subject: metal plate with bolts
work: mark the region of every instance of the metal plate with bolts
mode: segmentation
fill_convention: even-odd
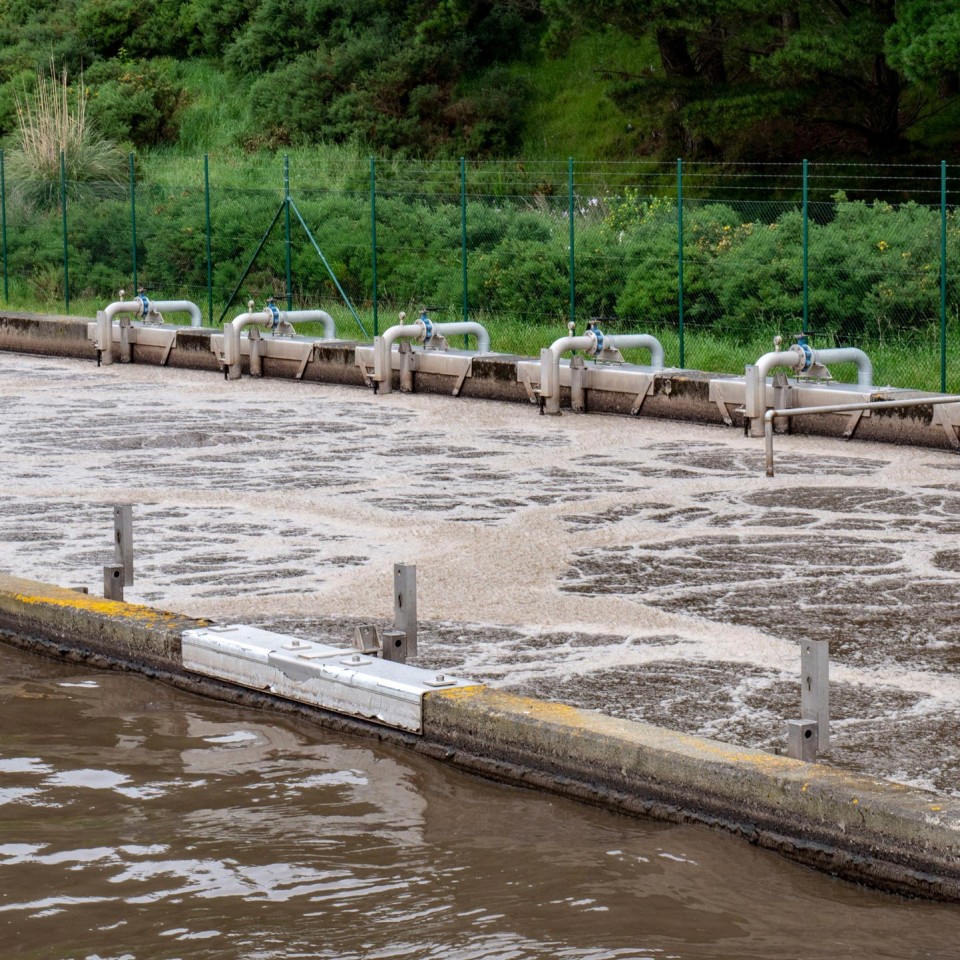
[[[425,694],[440,687],[474,686],[472,681],[356,653],[348,649],[302,640],[244,625],[186,630],[182,636],[183,666],[188,670],[326,709],[417,733],[422,732],[422,699]]]

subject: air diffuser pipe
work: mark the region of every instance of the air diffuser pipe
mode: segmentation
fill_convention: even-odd
[[[544,412],[550,414],[560,414],[560,360],[563,353],[573,350],[581,350],[588,356],[593,356],[606,350],[613,351],[623,349],[645,349],[651,352],[651,367],[655,370],[663,370],[665,354],[662,344],[653,335],[639,334],[628,334],[616,336],[606,336],[598,329],[592,328],[583,335],[562,337],[541,351],[540,394],[544,401]]]
[[[400,324],[389,328],[374,340],[374,369],[373,378],[378,384],[378,392],[389,394],[392,390],[392,369],[391,354],[393,344],[399,339],[407,339],[427,343],[437,334],[444,336],[465,335],[474,335],[477,340],[478,353],[490,353],[490,337],[488,332],[481,324],[474,322],[435,323],[426,317],[421,317],[411,324]]]
[[[774,351],[761,356],[753,367],[747,367],[745,372],[746,382],[745,412],[748,418],[757,418],[763,416],[766,406],[765,386],[768,373],[776,367],[786,367],[800,373],[810,369],[815,364],[825,365],[846,362],[855,363],[858,371],[858,387],[869,388],[873,386],[873,365],[867,354],[858,348],[833,348],[816,350],[807,344],[797,344],[785,351]]]
[[[224,362],[227,367],[227,379],[234,380],[241,378],[241,332],[244,327],[254,325],[277,329],[280,325],[288,324],[292,327],[293,323],[323,323],[324,339],[336,339],[335,321],[330,314],[321,310],[282,311],[271,304],[264,310],[259,312],[249,311],[236,317],[224,327]]]

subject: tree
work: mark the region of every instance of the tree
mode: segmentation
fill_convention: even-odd
[[[688,155],[765,158],[822,152],[890,157],[904,149],[903,133],[923,114],[927,80],[948,78],[960,47],[960,17],[952,0],[911,0],[901,12],[894,0],[779,0],[695,0],[683,6],[664,0],[542,0],[548,23],[547,39],[555,47],[580,30],[616,28],[635,38],[655,41],[660,69],[650,76],[611,76],[611,94],[624,107],[645,114],[647,124],[658,125],[662,152]]]

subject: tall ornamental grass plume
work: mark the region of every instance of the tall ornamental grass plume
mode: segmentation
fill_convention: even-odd
[[[59,207],[61,195],[61,152],[64,158],[66,192],[71,199],[93,196],[113,195],[123,190],[126,167],[124,155],[116,144],[101,137],[86,114],[86,89],[82,82],[71,90],[65,67],[59,74],[52,60],[48,71],[38,70],[35,90],[16,95],[17,128],[8,164],[11,191],[26,203],[43,208]]]

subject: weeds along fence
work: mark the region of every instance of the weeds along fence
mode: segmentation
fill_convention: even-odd
[[[736,167],[706,164],[535,162],[324,160],[322,156],[225,161],[150,158],[139,172],[132,157],[128,184],[61,182],[44,190],[6,177],[0,152],[0,214],[3,297],[6,307],[87,314],[142,286],[154,298],[195,300],[213,325],[273,296],[287,308],[323,307],[335,316],[341,336],[366,340],[396,321],[396,313],[426,307],[437,320],[476,319],[489,327],[497,351],[534,354],[568,329],[596,318],[608,332],[648,332],[663,340],[669,365],[735,373],[771,348],[772,337],[807,333],[818,346],[857,345],[874,357],[877,384],[960,390],[960,219],[949,199],[957,187],[958,169],[947,164],[882,166],[801,163]]]

